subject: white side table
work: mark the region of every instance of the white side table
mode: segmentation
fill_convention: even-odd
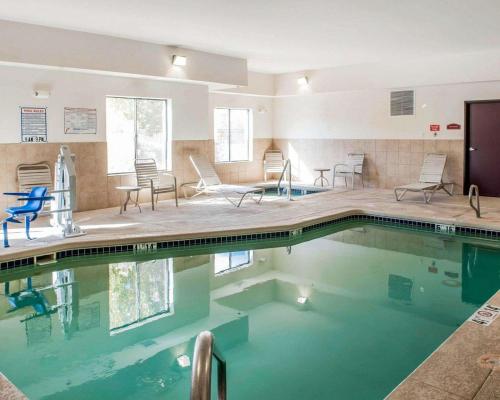
[[[142,212],[141,208],[138,202],[137,201],[132,199],[131,194],[133,192],[139,192],[141,189],[141,187],[135,186],[117,186],[116,189],[123,193],[126,193],[125,198],[125,202],[121,203],[120,208],[120,214],[121,214],[127,210],[127,205],[130,201],[136,205],[139,209],[140,212]],[[122,199],[123,197],[121,194],[120,198]]]
[[[315,179],[314,183],[315,187],[318,181],[319,181],[322,187],[324,186],[323,182],[325,181],[327,186],[329,185],[328,179],[324,176],[324,172],[327,172],[331,170],[328,168],[314,168],[314,171],[320,173],[320,176]]]

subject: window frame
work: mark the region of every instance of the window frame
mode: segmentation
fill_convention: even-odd
[[[106,95],[106,143],[108,142],[107,135],[108,135],[107,116],[108,111],[107,108],[107,99],[119,99],[134,100],[134,160],[137,159],[137,144],[138,140],[137,127],[137,101],[142,100],[163,101],[165,104],[165,127],[166,137],[165,152],[166,156],[165,163],[165,169],[159,168],[158,172],[172,172],[172,166],[172,113],[171,106],[172,100],[168,98],[144,97],[132,96]],[[117,176],[134,174],[136,171],[122,172],[109,172],[109,169],[106,174],[109,176]]]
[[[219,106],[214,108],[213,116],[214,140],[214,151],[216,145],[215,142],[216,125],[215,114],[216,110],[228,110],[228,134],[229,146],[228,144],[229,160],[227,161],[219,161],[215,159],[216,152],[214,152],[214,159],[216,164],[233,163],[251,162],[253,159],[252,155],[253,149],[253,111],[251,108],[239,107]],[[248,120],[247,121],[248,141],[247,152],[248,150],[248,155],[247,159],[243,160],[231,160],[231,110],[243,111],[247,111]]]
[[[137,278],[134,283],[136,296],[135,301],[135,305],[138,310],[138,319],[120,326],[115,327],[111,327],[111,317],[109,323],[109,334],[112,336],[140,327],[144,325],[175,314],[174,307],[174,301],[173,292],[174,288],[173,271],[173,258],[161,259],[165,266],[165,274],[164,278],[167,308],[157,313],[147,316],[140,316],[140,309],[141,303],[140,298],[141,294],[140,279],[140,265],[150,261],[140,262],[130,262],[131,265],[132,263],[135,270]],[[109,304],[109,312],[111,316],[111,303]],[[112,263],[108,266],[115,264],[121,264],[119,263]],[[149,260],[152,261],[159,261],[157,260]]]
[[[248,262],[243,263],[235,266],[231,266],[232,261],[231,261],[233,253],[240,253],[240,251],[227,252],[221,253],[215,253],[213,257],[214,269],[214,277],[218,277],[247,268],[253,265],[254,259],[254,254],[253,250],[244,250],[248,255]],[[216,272],[215,270],[216,256],[219,254],[228,254],[228,263],[229,267],[220,271]]]

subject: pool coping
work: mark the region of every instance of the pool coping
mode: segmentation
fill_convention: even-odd
[[[500,358],[499,349],[486,340],[489,336],[500,337],[500,318],[496,318],[490,325],[481,325],[470,320],[476,315],[476,311],[450,335],[418,366],[386,396],[385,400],[428,400],[432,399],[481,400],[490,399],[489,393],[500,393]],[[500,289],[477,310],[489,304],[500,308]],[[453,376],[457,364],[466,366],[465,371]],[[453,380],[467,382],[464,388],[454,384]],[[494,362],[489,363],[482,358],[486,356],[493,357]],[[485,343],[493,347],[487,349]]]
[[[51,244],[43,248],[22,249],[0,256],[0,272],[33,265],[42,265],[48,262],[54,262],[66,258],[93,255],[106,255],[126,252],[151,251],[162,249],[237,242],[244,242],[280,238],[291,238],[306,232],[349,221],[372,222],[393,225],[400,225],[408,228],[421,229],[453,236],[500,240],[500,230],[487,227],[483,225],[452,223],[451,221],[432,218],[421,219],[400,215],[389,214],[377,212],[367,212],[360,209],[351,209],[324,216],[312,218],[304,218],[298,222],[282,225],[270,225],[260,227],[232,229],[224,231],[215,231],[194,232],[179,234],[155,235],[139,235],[122,239],[91,239],[79,238],[78,242],[72,241]]]
[[[5,400],[28,400],[28,397],[4,375],[0,371],[0,399]]]

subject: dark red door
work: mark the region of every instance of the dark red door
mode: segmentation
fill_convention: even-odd
[[[476,184],[479,188],[480,196],[487,196],[500,197],[500,101],[490,102],[472,102],[468,104],[468,138],[466,138],[466,164],[468,171],[466,171],[466,184]],[[468,187],[466,187],[464,191],[468,191]]]

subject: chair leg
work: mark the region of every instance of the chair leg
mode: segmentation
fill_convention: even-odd
[[[152,208],[153,212],[155,210],[154,203],[154,192],[153,183],[151,180],[151,185],[150,190]]]
[[[8,240],[8,230],[7,223],[5,220],[2,225],[3,229],[3,240],[4,248],[10,247]]]
[[[137,207],[139,203],[138,201],[139,199],[139,192],[141,191],[137,191],[135,205]]]
[[[30,236],[30,221],[31,221],[29,216],[26,216],[25,219],[25,230],[27,239],[32,240],[32,238]]]
[[[174,189],[175,197],[175,202],[177,208],[178,206],[178,197],[177,186],[175,186],[175,191]]]
[[[353,171],[352,176],[352,178],[351,189],[354,190],[354,183],[355,175]]]

